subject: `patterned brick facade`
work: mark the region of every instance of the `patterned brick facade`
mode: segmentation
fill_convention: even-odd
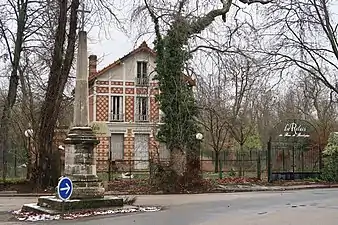
[[[126,96],[125,99],[125,121],[128,122],[133,122],[134,120],[134,96]]]
[[[96,100],[96,121],[108,121],[108,117],[109,103],[109,96],[99,95],[97,95]]]
[[[93,119],[94,111],[94,97],[92,96],[90,96],[88,100],[89,101],[88,105],[89,103],[89,121],[92,122],[94,118]]]
[[[151,135],[153,127],[159,122],[159,109],[158,104],[155,99],[155,95],[158,94],[157,83],[153,81],[150,76],[150,84],[142,84],[136,85],[135,81],[137,65],[137,60],[148,61],[149,69],[148,73],[151,74],[154,67],[154,56],[151,49],[143,43],[139,48],[143,49],[142,54],[131,57],[135,52],[128,54],[128,59],[123,57],[120,59],[97,72],[93,68],[91,79],[95,78],[95,82],[92,82],[93,86],[92,90],[96,89],[96,92],[92,92],[94,97],[89,97],[89,104],[95,104],[90,111],[90,120],[101,121],[105,121],[109,126],[108,136],[114,133],[124,135],[123,142],[123,158],[127,164],[132,163],[138,157],[142,158],[145,152],[149,152],[149,158],[155,158],[154,153],[158,152],[159,146],[154,137]],[[97,171],[108,171],[108,159],[110,148],[110,137],[100,137],[100,144],[96,147]],[[149,97],[148,103],[141,104],[150,104],[142,108],[148,110],[144,120],[137,119],[141,122],[135,122],[135,114],[139,111],[135,109],[136,105],[136,97]],[[141,155],[140,151],[135,153],[135,147],[144,142],[142,138],[141,139],[135,134],[145,135],[149,135],[148,146],[140,149],[145,150]],[[122,103],[116,98],[112,98],[114,95],[123,97]],[[150,58],[144,58],[144,53],[149,54]],[[112,80],[111,74],[115,74],[116,80]],[[123,114],[121,119],[118,115]],[[109,121],[112,118],[120,118],[118,119],[113,119]],[[114,106],[114,114],[112,113]],[[139,140],[139,143],[134,142]],[[137,138],[135,140],[134,134]]]
[[[146,88],[136,88],[136,94],[141,95],[148,95],[148,89]]]
[[[115,87],[111,87],[111,93],[116,94],[123,94],[123,88]]]
[[[133,88],[126,88],[125,90],[125,94],[134,94],[135,93],[135,89]]]
[[[155,161],[157,160],[159,156],[158,154],[159,144],[155,139],[154,137],[150,137],[149,140],[149,155],[150,159],[154,159]]]
[[[159,106],[156,101],[155,97],[150,97],[150,121],[153,122],[158,122],[159,118]]]
[[[134,156],[134,139],[131,128],[130,130],[128,128],[126,137],[124,139],[124,160],[132,160]]]
[[[109,88],[107,87],[102,87],[98,86],[97,89],[97,93],[109,93]]]
[[[99,85],[109,85],[109,82],[107,81],[96,81],[96,84]]]
[[[122,86],[123,85],[123,81],[111,81],[111,85],[120,86]]]
[[[106,170],[108,164],[109,152],[109,137],[98,137],[98,138],[100,142],[96,147],[96,153],[95,151],[96,157],[95,155],[97,162],[97,169],[98,171],[102,171]]]

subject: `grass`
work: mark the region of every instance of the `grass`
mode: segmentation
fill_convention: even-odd
[[[11,178],[6,178],[5,182],[3,179],[2,181],[1,179],[0,184],[15,184],[27,182],[27,180],[23,178],[18,177],[14,178],[13,177]]]
[[[145,171],[144,172],[140,171],[132,171],[132,173],[134,177],[133,179],[149,179],[149,172]],[[209,172],[203,172],[203,178],[208,179],[218,179],[219,177],[219,173]],[[229,171],[222,173],[222,178],[233,177],[238,177],[238,173],[233,173]],[[244,171],[244,177],[249,178],[253,178],[257,177],[257,172],[253,171],[248,172]],[[108,181],[108,172],[101,172],[97,174],[99,178],[104,181]],[[120,178],[121,178],[121,173],[123,172],[119,172],[117,173],[111,173],[111,179]],[[262,173],[262,177],[264,175],[263,171]]]

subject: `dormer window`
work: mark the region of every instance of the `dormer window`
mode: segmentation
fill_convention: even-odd
[[[137,67],[136,84],[139,85],[147,85],[149,82],[148,73],[147,68],[148,70],[148,62],[144,61],[138,61],[137,63]]]

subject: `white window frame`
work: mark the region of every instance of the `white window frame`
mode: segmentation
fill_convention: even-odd
[[[136,84],[139,85],[145,85],[149,83],[148,70],[148,65],[149,65],[148,61],[137,61],[136,66]],[[138,69],[140,64],[140,73]]]
[[[122,95],[113,95],[110,100],[111,102],[110,119],[110,121],[124,121],[124,115],[123,113],[124,103],[123,101],[124,99]],[[114,108],[116,109],[114,112]]]
[[[136,121],[142,122],[142,121],[146,122],[149,121],[149,106],[150,108],[149,97],[147,96],[137,96],[136,99],[136,108],[135,106],[136,112]],[[142,99],[146,99],[145,100],[143,104],[139,101]],[[145,108],[145,114],[142,113],[144,108]],[[145,102],[145,106],[143,105]]]

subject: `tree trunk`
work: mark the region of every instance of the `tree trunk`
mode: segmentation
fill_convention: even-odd
[[[189,185],[191,184],[192,186],[195,182],[196,181],[201,179],[201,175],[200,160],[199,151],[192,146],[189,146],[193,149],[189,149],[187,153],[187,164],[186,168],[187,168],[186,174],[187,184]],[[190,188],[194,188],[193,186]]]
[[[186,156],[184,152],[181,149],[175,148],[173,149],[172,150],[170,156],[170,168],[176,172],[178,176],[183,176],[184,173],[186,168]]]
[[[244,177],[243,164],[243,160],[244,160],[243,156],[244,152],[243,153],[244,147],[244,143],[241,142],[240,145],[240,152],[239,156],[240,160],[239,158],[240,162],[239,175],[239,177]]]
[[[11,111],[16,101],[18,84],[19,80],[18,73],[20,58],[22,50],[23,41],[25,28],[26,24],[27,8],[28,1],[22,3],[22,5],[18,5],[17,29],[15,43],[14,52],[13,57],[10,57],[11,61],[12,69],[10,77],[8,93],[4,104],[0,124],[0,150],[2,154],[1,156],[2,160],[2,179],[6,181],[7,167],[7,160],[8,144],[9,126],[11,115]],[[2,37],[5,38],[8,44],[8,39],[4,32]],[[7,46],[9,51],[8,53],[11,55],[13,54],[10,52],[10,46]]]
[[[73,60],[76,40],[77,16],[77,12],[79,5],[79,0],[72,0],[70,7],[71,11],[69,23],[69,31],[67,41],[67,48],[64,52],[64,45],[66,38],[67,10],[67,0],[59,0],[60,9],[58,19],[58,25],[55,36],[54,50],[52,59],[52,63],[47,87],[46,96],[41,108],[41,115],[39,129],[37,136],[38,143],[37,144],[39,155],[38,177],[34,178],[38,180],[41,187],[45,188],[50,185],[54,185],[58,178],[51,175],[56,173],[54,172],[52,167],[49,171],[45,169],[50,167],[52,153],[54,130],[59,113],[61,104],[63,91],[69,75]],[[54,179],[50,182],[50,178]]]
[[[219,151],[215,151],[215,165],[214,172],[217,173],[219,172]]]

